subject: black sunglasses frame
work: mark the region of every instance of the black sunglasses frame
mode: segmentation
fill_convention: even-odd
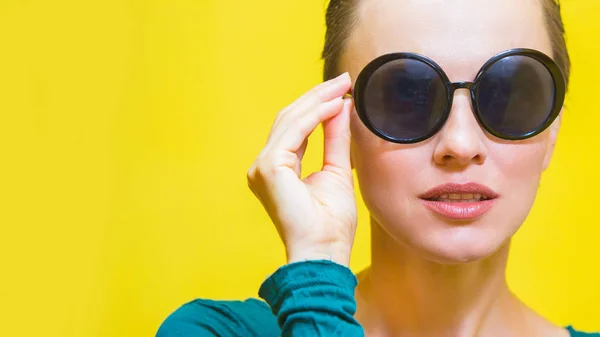
[[[362,70],[357,78],[354,88],[348,93],[353,98],[359,118],[368,129],[380,138],[394,143],[409,144],[420,142],[430,138],[442,129],[448,118],[452,107],[455,91],[459,89],[469,89],[471,96],[471,106],[477,120],[481,127],[495,137],[506,140],[523,140],[534,136],[542,132],[549,127],[559,114],[562,108],[566,94],[566,82],[559,66],[548,56],[540,51],[524,48],[517,48],[504,51],[495,55],[482,66],[473,82],[451,82],[441,67],[434,60],[419,54],[406,52],[385,54],[374,59]],[[443,116],[437,124],[427,133],[416,138],[402,139],[392,137],[375,128],[367,116],[365,100],[365,89],[372,75],[382,66],[387,63],[399,59],[408,59],[417,60],[429,66],[438,74],[445,85],[446,95],[446,104],[443,112]],[[535,129],[525,134],[516,136],[512,135],[505,135],[497,132],[485,122],[481,114],[477,103],[478,85],[488,69],[500,60],[511,56],[524,56],[532,58],[544,65],[549,72],[554,82],[554,89],[553,106],[551,112],[543,123]]]

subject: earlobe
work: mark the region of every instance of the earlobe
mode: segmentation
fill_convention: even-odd
[[[562,109],[561,111],[556,119],[550,127],[550,133],[543,164],[543,170],[545,171],[548,167],[554,151],[560,127],[562,116]]]

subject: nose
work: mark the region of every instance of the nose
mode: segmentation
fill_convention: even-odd
[[[438,135],[438,141],[435,148],[433,156],[434,162],[441,166],[447,166],[464,167],[472,164],[479,165],[483,164],[487,157],[487,150],[484,143],[485,136],[473,113],[470,101],[469,90],[456,90],[455,96],[449,117],[444,126]]]

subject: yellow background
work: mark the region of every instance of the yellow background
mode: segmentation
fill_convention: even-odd
[[[254,297],[262,280],[284,262],[281,244],[264,211],[246,187],[246,171],[262,147],[275,114],[320,80],[322,62],[318,60],[324,33],[324,1],[114,0],[0,0],[0,336],[152,336],[163,319],[181,304],[199,296],[224,299]],[[578,328],[600,330],[600,224],[598,220],[600,182],[597,175],[600,141],[599,0],[565,0],[563,6],[573,64],[572,90],[552,168],[544,175],[539,198],[526,224],[516,238],[509,269],[510,286],[529,304],[558,324],[575,324]],[[359,230],[352,267],[355,271],[367,265],[369,257],[367,212],[361,205]],[[320,167],[320,128],[311,143],[305,168],[312,171]]]

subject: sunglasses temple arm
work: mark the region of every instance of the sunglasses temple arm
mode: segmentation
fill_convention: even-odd
[[[344,98],[353,98],[353,90],[354,89],[350,88],[347,93],[344,94]]]

